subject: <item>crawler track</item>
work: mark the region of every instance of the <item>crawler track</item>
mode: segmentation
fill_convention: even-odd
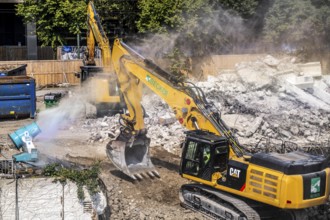
[[[244,220],[273,220],[277,219],[286,220],[297,220],[320,219],[327,219],[326,214],[322,214],[323,218],[319,218],[320,214],[317,210],[314,212],[319,213],[313,216],[305,210],[283,210],[260,203],[246,199],[234,196],[228,193],[217,190],[205,185],[197,184],[186,184],[181,187],[180,192],[180,197],[181,205],[185,207],[201,213],[211,219],[221,219]]]
[[[230,195],[219,191],[216,191],[209,187],[197,184],[188,184],[182,186],[180,193],[180,198],[182,205],[186,207],[200,212],[209,217],[213,219],[218,219],[253,220],[260,220],[260,215],[245,202]]]

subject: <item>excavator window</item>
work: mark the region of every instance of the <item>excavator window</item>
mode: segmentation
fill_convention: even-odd
[[[181,169],[182,173],[198,177],[207,180],[211,180],[212,173],[217,172],[222,172],[227,169],[228,157],[228,147],[227,142],[217,143],[208,143],[191,139],[186,142],[184,151],[183,152],[184,154],[182,158],[184,158]]]
[[[109,96],[118,96],[119,94],[119,88],[118,88],[116,79],[114,79],[110,78],[109,81],[109,88],[108,86],[109,90]],[[114,86],[115,85],[117,86]]]
[[[192,175],[197,176],[198,172],[200,169],[200,159],[198,150],[198,146],[197,142],[191,141],[190,141],[187,146],[184,163],[185,163],[183,173],[186,173]]]
[[[190,175],[197,176],[202,178],[209,179],[208,177],[205,177],[205,171],[211,169],[211,158],[212,160],[211,153],[211,145],[206,143],[200,142],[194,140],[190,140],[186,146],[187,146],[186,150],[185,159],[183,163],[183,173],[189,174]]]
[[[220,146],[215,147],[214,154],[214,161],[213,166],[215,171],[218,172],[222,172],[226,170],[227,169],[228,159],[228,146],[225,145],[225,146],[220,145]]]
[[[203,167],[205,167],[209,165],[211,157],[211,149],[210,145],[206,144],[203,144],[202,148],[203,152]]]

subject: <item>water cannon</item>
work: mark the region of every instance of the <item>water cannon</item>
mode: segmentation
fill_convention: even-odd
[[[30,124],[22,127],[10,134],[9,135],[9,136],[13,142],[17,149],[19,149],[19,150],[23,148],[23,152],[18,154],[13,155],[13,159],[17,162],[32,162],[37,161],[38,157],[38,151],[35,147],[32,141],[34,137],[36,137],[41,131],[38,125],[34,122]]]

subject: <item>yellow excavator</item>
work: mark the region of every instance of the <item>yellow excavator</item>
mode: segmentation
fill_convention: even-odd
[[[89,93],[89,97],[92,103],[96,108],[96,112],[99,116],[116,114],[117,113],[121,113],[125,105],[121,100],[117,85],[117,78],[111,67],[111,53],[109,41],[103,28],[98,14],[95,9],[93,1],[89,1],[87,8],[87,22],[88,26],[87,35],[87,49],[84,60],[84,66],[81,66],[81,71],[78,76],[82,84],[88,78],[89,82],[86,86]],[[101,66],[96,66],[95,57],[95,44],[96,42],[101,52]]]
[[[213,219],[235,219],[239,220],[248,219],[308,219],[313,210],[324,217],[324,209],[329,197],[330,187],[329,180],[330,176],[329,159],[322,156],[317,156],[298,151],[283,154],[262,152],[250,155],[232,134],[230,130],[222,120],[219,112],[212,103],[208,102],[202,90],[192,83],[182,81],[176,77],[162,69],[150,60],[145,58],[119,39],[115,39],[112,51],[112,61],[118,78],[120,90],[125,100],[128,112],[121,115],[121,132],[117,139],[107,143],[107,154],[114,164],[127,175],[134,179],[159,176],[150,159],[149,152],[150,139],[146,136],[147,132],[144,123],[144,111],[141,105],[142,93],[142,85],[146,86],[158,95],[172,108],[177,119],[187,129],[185,141],[182,145],[182,153],[179,173],[182,177],[197,182],[194,184],[187,184],[182,186],[179,195],[182,205],[202,213]]]

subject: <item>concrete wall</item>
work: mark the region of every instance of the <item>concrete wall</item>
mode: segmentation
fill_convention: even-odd
[[[0,220],[24,219],[28,220],[29,219],[33,220],[38,219],[57,219],[74,220],[78,219],[83,220],[91,219],[95,214],[91,209],[84,207],[84,203],[79,201],[77,197],[77,188],[74,183],[68,182],[64,187],[59,183],[53,183],[53,178],[31,178],[27,179],[18,179],[17,188],[17,204],[16,201],[16,182],[12,179],[4,179],[0,180]]]
[[[213,55],[204,60],[203,61],[201,65],[201,71],[203,76],[212,75],[213,75],[225,70],[230,70],[235,69],[235,65],[238,63],[245,61],[254,61],[267,55],[263,54],[243,54],[241,55]]]
[[[216,74],[222,71],[235,69],[235,64],[242,62],[255,61],[261,58],[265,58],[266,54],[239,54],[237,55],[213,55],[205,59],[201,63],[201,71],[204,76]],[[329,62],[330,54],[329,52],[329,57],[325,56],[321,58],[314,57],[311,62],[305,64],[301,64],[300,67],[305,71],[319,72],[317,75],[322,74],[330,74],[330,67]],[[197,62],[194,60],[195,64]]]

